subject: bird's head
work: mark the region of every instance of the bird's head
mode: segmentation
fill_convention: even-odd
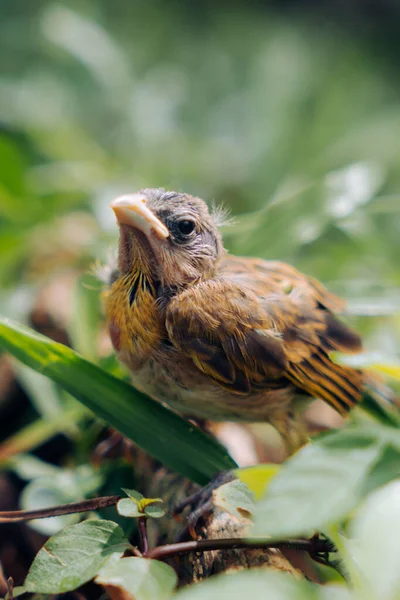
[[[207,278],[213,275],[216,263],[224,252],[221,238],[218,228],[218,216],[210,212],[205,202],[199,198],[162,189],[144,189],[137,193],[120,196],[112,201],[111,206],[116,216],[120,229],[119,260],[119,270],[124,274],[139,270],[148,277],[166,287],[184,287],[197,280]]]

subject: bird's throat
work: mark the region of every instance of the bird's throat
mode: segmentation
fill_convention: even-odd
[[[151,278],[156,268],[156,262],[154,253],[148,240],[143,233],[126,225],[120,225],[119,253],[118,260],[121,274],[134,276],[138,273],[142,273],[147,278]]]
[[[106,299],[106,310],[110,334],[115,349],[119,354],[121,360],[134,370],[140,367],[142,363],[150,357],[159,345],[161,338],[165,335],[156,300],[156,290],[152,280],[145,275],[141,270],[137,269],[119,277],[112,286]]]

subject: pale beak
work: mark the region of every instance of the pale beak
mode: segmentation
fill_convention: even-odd
[[[114,212],[119,224],[125,224],[141,231],[148,237],[152,231],[156,234],[158,238],[163,239],[168,238],[170,234],[168,229],[155,215],[146,205],[146,199],[140,194],[128,194],[115,198],[110,205]]]

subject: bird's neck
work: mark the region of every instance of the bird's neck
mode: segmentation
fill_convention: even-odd
[[[120,229],[118,263],[120,274],[127,277],[131,276],[134,278],[143,274],[147,279],[151,278],[152,273],[155,269],[155,259],[151,248],[146,236],[140,232],[132,229],[125,225],[121,225]]]
[[[112,285],[105,299],[106,313],[112,342],[122,361],[134,370],[140,367],[154,352],[158,348],[160,341],[164,336],[164,326],[157,305],[156,290],[152,281],[142,270],[137,269],[121,275]]]

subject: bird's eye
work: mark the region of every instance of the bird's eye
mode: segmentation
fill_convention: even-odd
[[[191,234],[194,231],[195,227],[195,222],[194,222],[190,220],[182,220],[177,223],[177,227],[179,231],[183,236],[187,236]]]

